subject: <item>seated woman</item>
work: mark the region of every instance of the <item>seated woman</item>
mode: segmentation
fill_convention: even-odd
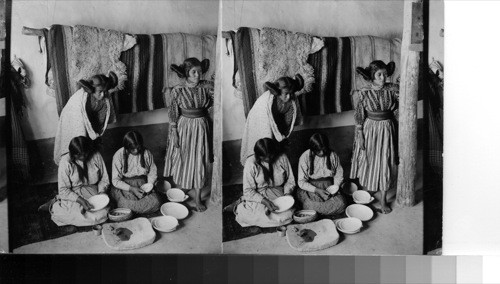
[[[289,210],[281,213],[274,213],[278,208],[272,201],[280,196],[292,194],[295,187],[295,181],[290,163],[286,155],[279,153],[279,145],[275,140],[268,138],[264,138],[257,141],[254,148],[255,155],[247,159],[244,169],[243,186],[243,194],[239,204],[235,207],[236,221],[243,227],[251,226],[266,227],[274,227],[287,224],[292,221],[293,210]]]
[[[339,158],[336,153],[330,150],[328,140],[326,136],[322,134],[316,133],[309,139],[309,149],[304,152],[299,159],[298,180],[298,184],[300,188],[298,192],[298,198],[303,205],[303,209],[311,209],[323,215],[333,215],[342,213],[345,209],[345,200],[338,190],[343,180],[343,170]],[[325,189],[332,185],[335,192],[333,195]]]
[[[59,164],[58,177],[58,189],[59,193],[47,208],[51,214],[52,220],[59,226],[67,225],[82,226],[88,226],[102,223],[107,220],[108,207],[94,212],[90,211],[93,206],[86,200],[97,194],[106,194],[109,184],[108,174],[102,157],[100,153],[93,150],[92,141],[89,137],[80,136],[72,139],[69,145],[69,154],[63,155]]]
[[[147,193],[142,190],[141,186],[147,183],[155,185],[157,178],[157,168],[154,162],[153,156],[149,150],[144,147],[142,135],[135,131],[130,131],[123,137],[123,147],[118,150],[113,156],[112,169],[112,181],[113,187],[111,191],[111,195],[116,202],[118,207],[130,208],[135,213],[149,213],[157,211],[160,207],[161,203],[159,195],[153,190]]]
[[[246,159],[253,154],[253,148],[256,142],[262,138],[272,138],[279,142],[282,142],[289,137],[299,116],[300,108],[296,101],[295,93],[301,90],[304,86],[304,82],[302,76],[297,74],[294,79],[287,77],[281,77],[275,82],[267,82],[263,85],[267,91],[258,98],[248,114],[242,139],[240,154],[240,163],[245,166]]]
[[[79,136],[84,136],[88,137],[92,140],[96,140],[103,135],[108,125],[116,120],[112,104],[109,98],[108,92],[118,84],[118,79],[115,73],[110,72],[108,77],[104,75],[96,75],[92,77],[90,81],[81,80],[77,83],[82,87],[76,93],[72,95],[64,107],[60,115],[55,139],[54,150],[54,162],[58,165],[61,158],[68,150],[68,146],[72,138]]]

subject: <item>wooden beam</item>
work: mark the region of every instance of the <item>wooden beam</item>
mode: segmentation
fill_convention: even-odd
[[[396,199],[399,206],[413,206],[415,203],[415,189],[417,150],[417,106],[419,83],[420,70],[421,48],[423,40],[423,4],[421,0],[404,1],[404,19],[403,36],[401,50],[401,74],[399,104],[399,164],[397,184],[397,195]]]
[[[221,62],[221,58],[222,42],[226,40],[217,36],[216,47],[216,71],[215,78],[214,101],[213,135],[213,149],[214,161],[212,167],[211,200],[211,204],[222,206],[222,130],[222,108],[221,77],[222,73]],[[218,29],[218,33],[221,33],[221,23],[222,17],[220,13]],[[222,3],[219,3],[219,11],[222,11]]]
[[[44,36],[44,32],[42,31],[45,29],[37,29],[26,27],[24,26],[22,29],[22,33],[23,35],[38,36]]]

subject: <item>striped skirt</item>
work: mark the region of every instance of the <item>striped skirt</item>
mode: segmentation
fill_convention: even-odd
[[[210,128],[208,118],[204,117],[196,118],[188,118],[181,115],[178,122],[177,130],[179,135],[179,148],[175,147],[170,139],[167,148],[164,175],[166,177],[172,176],[175,186],[187,189],[201,188],[205,186],[208,179],[209,156],[210,152],[209,135]]]
[[[365,150],[361,149],[357,142],[354,147],[353,154],[350,177],[352,179],[359,178],[359,181],[366,191],[384,191],[389,190],[392,183],[395,179],[397,171],[397,158],[396,131],[395,126],[392,120],[386,120],[378,121],[367,119],[364,124],[363,131],[365,139]]]

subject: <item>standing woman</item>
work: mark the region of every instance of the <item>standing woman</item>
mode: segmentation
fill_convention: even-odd
[[[58,173],[58,194],[56,198],[50,202],[47,208],[51,214],[52,220],[59,226],[69,225],[80,226],[88,226],[102,223],[107,220],[108,207],[94,212],[90,211],[93,206],[86,200],[97,194],[106,194],[109,184],[108,174],[101,154],[93,149],[92,141],[89,137],[80,136],[72,139],[69,145],[69,153],[62,156],[59,166]]]
[[[214,87],[213,82],[201,80],[201,75],[209,70],[209,60],[205,59],[201,62],[196,58],[187,58],[181,66],[171,65],[171,69],[185,80],[171,91],[171,103],[169,107],[169,115],[171,123],[170,132],[170,141],[168,142],[164,173],[165,177],[172,176],[175,185],[186,190],[195,189],[196,210],[200,212],[205,211],[206,207],[201,200],[201,189],[207,184],[210,158],[210,128],[208,110],[213,104]]]
[[[115,88],[118,82],[118,78],[114,72],[109,72],[109,77],[101,74],[93,76],[90,81],[80,80],[78,84],[82,87],[76,93],[71,96],[61,113],[55,138],[54,153],[54,163],[59,164],[61,156],[68,152],[68,146],[72,138],[79,136],[84,136],[88,137],[93,141],[103,135],[109,123],[113,123],[116,119],[112,104],[109,98],[109,90]]]
[[[377,211],[384,214],[392,212],[388,204],[387,192],[396,177],[397,171],[397,141],[395,121],[398,117],[399,86],[391,83],[386,83],[386,79],[394,73],[396,63],[392,62],[386,64],[378,59],[365,68],[358,67],[356,70],[363,78],[371,83],[369,86],[358,91],[359,97],[359,102],[355,110],[356,132],[355,146],[353,152],[352,164],[350,176],[352,179],[359,178],[360,185],[373,193],[380,191],[380,195],[374,194],[381,204]]]
[[[343,179],[343,170],[338,155],[330,149],[327,137],[321,133],[316,133],[309,139],[309,149],[304,152],[299,159],[298,182],[300,189],[298,193],[298,198],[301,202],[304,209],[311,209],[323,215],[333,215],[342,213],[345,208],[345,201],[342,195],[338,191]],[[331,186],[331,192],[327,190]]]
[[[141,189],[141,186],[147,183],[155,186],[157,179],[157,168],[154,161],[152,153],[144,147],[142,135],[135,131],[130,131],[123,137],[123,147],[118,150],[113,156],[112,171],[112,182],[113,186],[111,193],[113,199],[117,202],[117,206],[131,209],[134,213],[138,213],[142,214],[156,212],[160,207],[161,203],[160,198],[153,188],[150,192],[146,192]]]
[[[273,212],[279,208],[271,201],[283,195],[291,195],[295,187],[295,180],[289,160],[285,154],[280,154],[278,142],[270,138],[264,138],[257,141],[254,148],[254,155],[248,158],[245,163],[243,181],[243,195],[239,202],[234,209],[236,216],[236,221],[243,227],[251,226],[266,227],[274,227],[288,224],[292,221],[293,209],[278,213]]]
[[[246,159],[254,154],[253,148],[258,140],[262,138],[272,138],[279,142],[283,141],[289,137],[296,123],[300,109],[297,103],[295,93],[303,89],[304,83],[302,76],[297,74],[294,79],[287,77],[281,77],[275,83],[267,82],[263,85],[267,91],[259,97],[248,114],[243,134],[240,155],[240,163],[245,166]]]

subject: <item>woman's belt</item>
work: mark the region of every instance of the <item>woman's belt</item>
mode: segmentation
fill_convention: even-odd
[[[332,177],[321,177],[323,178],[312,179],[311,177],[310,181],[317,182],[333,181]]]
[[[181,108],[180,110],[180,114],[185,117],[190,118],[198,118],[207,116],[207,109],[205,108],[201,108],[185,109]]]
[[[378,111],[372,112],[368,111],[367,113],[367,117],[372,120],[379,121],[391,119],[393,118],[393,113],[390,111]]]

